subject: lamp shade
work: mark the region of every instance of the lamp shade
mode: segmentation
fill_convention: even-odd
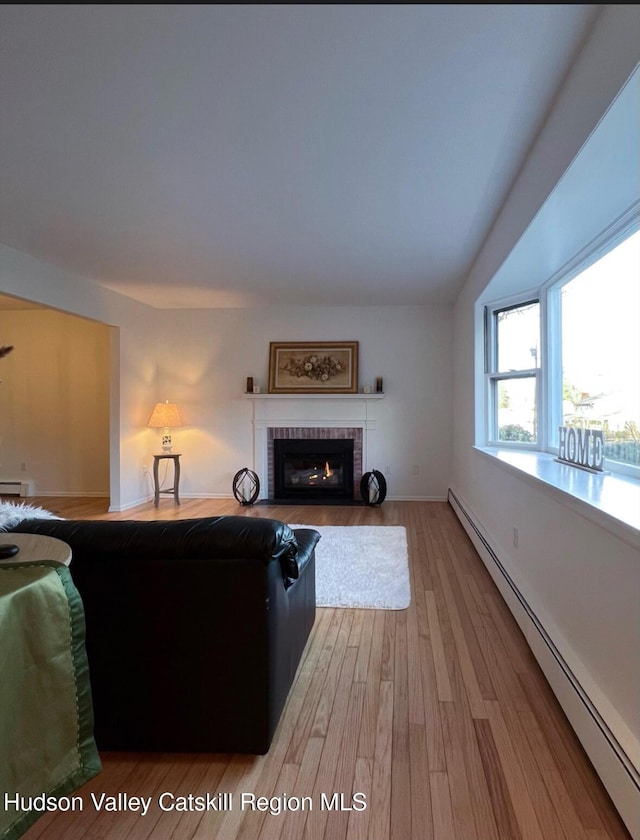
[[[148,422],[148,427],[157,428],[166,428],[183,426],[182,420],[176,404],[167,402],[163,403],[157,403]]]

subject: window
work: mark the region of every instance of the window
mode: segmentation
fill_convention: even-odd
[[[487,444],[497,446],[523,447],[558,452],[558,426],[603,430],[605,469],[640,476],[640,233],[636,224],[604,242],[589,258],[541,289],[538,298],[531,296],[485,307],[485,357]]]
[[[540,305],[537,299],[501,308],[488,309],[486,313],[489,337],[487,359],[487,380],[489,392],[490,418],[489,426],[491,442],[533,444],[538,440],[538,386],[540,333]]]
[[[603,430],[605,443],[604,454],[611,468],[613,462],[639,467],[640,463],[640,230],[629,236],[560,287],[562,390],[562,425]],[[557,428],[550,440],[557,444]]]

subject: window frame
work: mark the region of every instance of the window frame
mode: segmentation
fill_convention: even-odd
[[[540,315],[542,310],[542,305],[539,293],[533,291],[529,296],[519,295],[497,301],[484,307],[485,347],[485,403],[486,407],[485,422],[487,445],[532,450],[539,449],[541,429],[540,418],[541,399],[540,358],[537,367],[507,371],[498,371],[498,315],[502,312],[538,303]],[[530,442],[504,440],[499,438],[498,421],[497,390],[500,382],[517,379],[534,379],[534,385],[536,421],[535,440]],[[540,329],[539,343],[540,357],[542,354],[542,333]]]

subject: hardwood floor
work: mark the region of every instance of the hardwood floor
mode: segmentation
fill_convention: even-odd
[[[170,499],[117,514],[107,514],[107,500],[40,498],[28,500],[66,518],[167,519],[226,514],[274,518],[313,525],[392,524],[407,527],[413,601],[405,611],[321,609],[270,752],[267,756],[103,754],[103,772],[79,791],[85,803],[83,812],[46,814],[26,833],[25,838],[195,840],[409,840],[629,840],[629,836],[548,686],[518,628],[451,508],[445,503],[387,502],[381,507],[238,507],[234,501],[186,500],[178,508]],[[162,811],[156,802],[163,791],[179,797],[233,793],[233,807],[225,811]],[[149,813],[96,811],[89,793],[153,797]],[[272,798],[273,808],[290,798],[280,814],[242,808],[242,793]],[[322,809],[336,792],[334,803],[354,810]],[[366,808],[359,810],[361,798],[354,793],[366,795]]]

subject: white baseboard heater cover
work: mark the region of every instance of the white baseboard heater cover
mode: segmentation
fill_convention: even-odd
[[[640,774],[593,704],[532,609],[506,570],[473,516],[453,491],[449,488],[448,501],[471,540],[523,632],[552,689],[624,822],[633,836],[640,819]]]
[[[32,483],[29,481],[0,481],[0,495],[7,496],[11,496],[28,497],[32,495]]]

